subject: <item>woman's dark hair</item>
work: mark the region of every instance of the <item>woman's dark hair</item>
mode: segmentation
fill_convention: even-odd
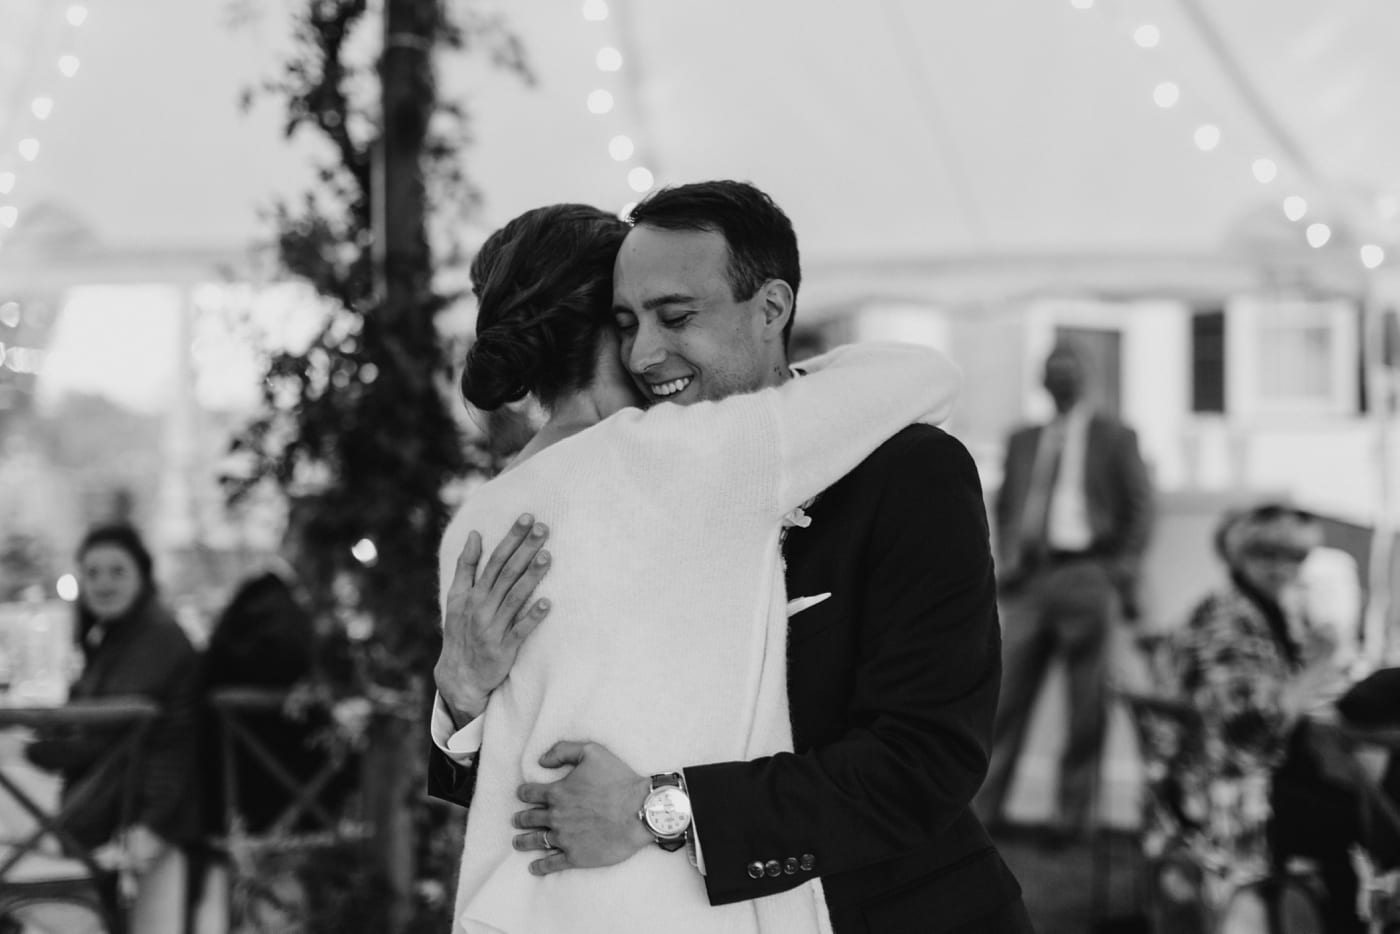
[[[729,180],[717,180],[659,189],[632,209],[628,218],[634,225],[645,225],[666,230],[700,230],[720,233],[726,241],[729,253],[728,277],[734,301],[747,301],[767,281],[780,278],[789,285],[793,294],[793,309],[784,330],[785,343],[789,338],[796,312],[796,298],[801,280],[800,261],[797,240],[791,221],[766,193],[749,183]]]
[[[76,551],[76,558],[80,564],[90,550],[100,546],[109,546],[121,549],[131,557],[142,580],[132,611],[138,610],[156,595],[153,558],[140,535],[132,526],[124,523],[113,523],[92,528],[83,538]],[[80,646],[84,645],[87,634],[97,621],[80,594],[76,603],[77,625],[74,635]]]
[[[492,234],[483,245],[470,267],[474,290],[479,302],[476,340],[468,352],[461,380],[462,395],[474,406],[487,412],[532,393],[548,409],[563,393],[585,387],[594,376],[600,333],[611,324],[613,262],[629,227],[616,216],[584,204],[558,204],[526,211]]]

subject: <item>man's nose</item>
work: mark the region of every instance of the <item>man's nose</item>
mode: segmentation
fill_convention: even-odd
[[[628,351],[626,362],[629,370],[634,374],[641,375],[648,369],[662,362],[666,354],[656,329],[643,324],[638,327]]]

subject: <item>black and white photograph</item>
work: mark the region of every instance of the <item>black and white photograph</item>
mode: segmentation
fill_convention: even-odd
[[[1361,0],[0,0],[0,934],[1397,934],[1400,918],[1400,3]]]

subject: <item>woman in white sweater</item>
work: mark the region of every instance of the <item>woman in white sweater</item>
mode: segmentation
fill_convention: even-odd
[[[455,917],[465,931],[529,934],[628,931],[810,933],[829,929],[818,881],[757,901],[711,907],[698,871],[683,854],[652,847],[617,866],[536,877],[527,870],[532,856],[512,849],[516,789],[523,781],[546,781],[560,774],[539,764],[541,754],[562,737],[582,737],[605,744],[642,775],[690,762],[747,759],[791,750],[785,664],[788,609],[779,544],[785,520],[909,422],[947,417],[960,382],[956,368],[934,350],[894,345],[853,345],[811,361],[803,376],[777,388],[684,407],[664,404],[643,411],[620,361],[610,319],[612,262],[627,227],[606,213],[574,204],[528,211],[488,239],[472,268],[479,306],[478,333],[462,379],[466,399],[486,411],[532,393],[550,415],[544,427],[503,474],[477,489],[446,530],[440,553],[443,601],[471,529],[494,542],[526,511],[549,525],[553,564],[541,590],[555,609],[526,639],[506,680],[491,691],[484,713],[471,726],[481,736],[475,796],[469,816]]]

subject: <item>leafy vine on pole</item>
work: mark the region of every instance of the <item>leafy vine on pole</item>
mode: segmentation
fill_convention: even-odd
[[[274,77],[244,99],[272,96],[286,103],[285,136],[307,134],[326,144],[311,187],[298,198],[276,203],[270,213],[280,274],[310,285],[322,303],[320,325],[307,346],[269,352],[259,409],[231,442],[241,470],[223,480],[232,505],[263,484],[272,484],[288,498],[297,568],[319,618],[356,644],[353,667],[321,676],[329,696],[361,695],[396,717],[421,726],[426,704],[425,678],[439,649],[436,546],[448,516],[443,494],[448,485],[489,464],[489,454],[467,443],[454,416],[457,345],[439,332],[435,319],[457,296],[442,288],[442,271],[464,265],[453,233],[479,203],[480,194],[465,172],[462,151],[469,141],[469,116],[463,105],[439,97],[433,58],[442,53],[480,54],[529,83],[533,80],[519,41],[499,17],[466,0],[304,0],[296,10],[292,49]],[[401,775],[378,790],[379,852],[390,852],[378,873],[390,906],[382,930],[404,930],[419,913],[405,907],[411,885],[423,886],[424,819],[409,812]]]
[[[316,166],[316,183],[298,199],[278,202],[270,212],[279,267],[286,276],[309,284],[323,301],[323,323],[305,348],[275,350],[268,355],[260,409],[232,441],[246,468],[224,482],[234,504],[261,483],[271,481],[292,500],[306,560],[301,570],[322,609],[355,612],[368,621],[376,656],[371,672],[376,685],[405,688],[413,675],[430,671],[437,644],[436,544],[447,517],[441,491],[481,463],[464,439],[450,409],[455,403],[455,345],[440,334],[434,319],[458,296],[438,290],[439,269],[460,263],[460,246],[450,235],[479,203],[479,193],[465,173],[462,152],[468,138],[468,114],[459,103],[438,98],[431,55],[445,51],[484,52],[496,65],[531,81],[520,43],[499,18],[468,3],[450,5],[434,0],[384,0],[386,17],[396,9],[408,17],[413,33],[393,35],[377,61],[354,61],[349,48],[376,28],[368,0],[306,0],[296,15],[293,49],[277,75],[261,89],[286,101],[286,136],[309,133],[328,143],[331,155]],[[405,70],[385,71],[398,44],[416,44],[419,54]],[[409,191],[418,204],[393,203],[383,214],[375,210],[381,184],[391,192]],[[410,110],[389,116],[394,140],[385,145],[381,100]],[[389,165],[379,155],[381,145],[399,157]],[[402,85],[381,88],[380,73]]]

